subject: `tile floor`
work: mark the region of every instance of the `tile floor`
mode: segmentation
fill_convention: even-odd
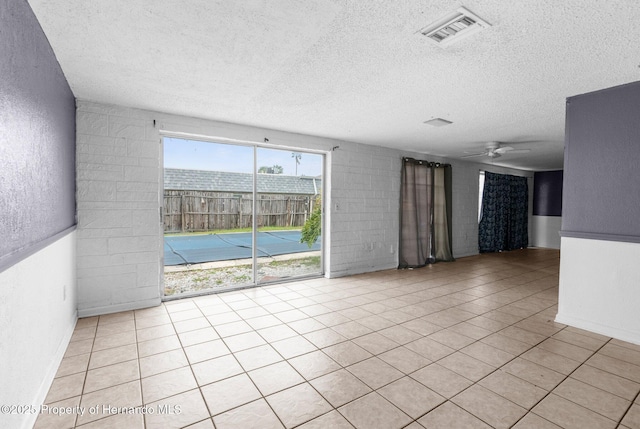
[[[79,320],[74,334],[45,403],[50,407],[71,407],[69,415],[40,414],[36,428],[278,428],[501,428],[640,428],[640,347],[552,322],[557,310],[559,252],[551,250],[531,249],[500,254],[475,256],[416,270],[392,270],[337,279],[316,279],[169,302],[158,307]],[[74,407],[82,407],[86,411],[80,416]]]

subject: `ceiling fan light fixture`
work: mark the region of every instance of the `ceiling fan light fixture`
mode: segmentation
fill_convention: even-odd
[[[424,124],[425,124],[436,127],[440,127],[452,124],[452,122],[441,118],[436,118],[425,121]]]
[[[482,156],[486,156],[492,159],[500,157],[504,154],[529,153],[531,149],[515,149],[509,146],[503,146],[500,142],[496,141],[490,141],[485,144],[485,150],[482,152],[464,152],[468,155],[464,155],[460,158],[469,158]]]
[[[449,14],[439,20],[420,30],[420,33],[443,48],[482,30],[491,26],[491,25],[464,7],[461,7],[455,11]]]

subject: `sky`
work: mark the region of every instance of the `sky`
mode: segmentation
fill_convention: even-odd
[[[188,140],[175,138],[164,138],[164,168],[172,168],[191,169],[249,173],[253,172],[253,147],[245,146]],[[257,167],[279,165],[283,167],[283,175],[294,175],[320,176],[322,172],[322,155],[302,152],[295,152],[301,155],[296,169],[296,163],[291,150],[281,150],[258,147],[257,152]]]

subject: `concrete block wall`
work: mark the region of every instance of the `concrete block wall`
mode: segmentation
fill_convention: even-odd
[[[458,258],[466,256],[474,255],[478,253],[478,207],[479,185],[479,173],[480,167],[477,163],[452,162],[452,221],[453,225],[452,232],[452,246],[454,257]]]
[[[161,148],[152,120],[139,115],[135,110],[78,101],[77,114],[77,151],[76,158],[77,180],[77,266],[78,312],[80,317],[160,304],[159,282],[161,266],[159,256],[161,249],[159,207],[158,176]]]
[[[331,276],[339,276],[392,268],[397,268],[399,219],[399,201],[402,153],[396,150],[352,143],[341,143],[339,149],[332,154],[331,197],[330,209],[331,219]]]
[[[159,210],[162,190],[163,165],[161,139],[165,135],[205,140],[212,137],[221,142],[229,141],[263,142],[266,137],[270,144],[278,148],[309,150],[326,155],[324,190],[327,205],[325,213],[325,270],[327,276],[336,277],[397,267],[399,218],[399,199],[402,157],[407,156],[443,162],[448,160],[380,147],[155,112],[78,100],[77,113],[77,188],[78,222],[77,237],[78,307],[80,317],[154,305],[161,301],[163,244]],[[453,162],[453,250],[455,258],[477,254],[477,210],[479,169],[488,166],[464,162]],[[489,171],[519,174],[516,170],[493,168]]]
[[[328,234],[323,234],[326,241],[325,272],[332,277],[396,267],[399,220],[398,204],[399,200],[401,153],[395,150],[335,140],[173,115],[79,100],[77,112],[78,248],[78,304],[80,317],[154,305],[161,301],[162,235],[159,212],[163,168],[161,136],[168,134],[193,138],[217,137],[222,143],[227,139],[262,143],[266,137],[276,147],[309,150],[326,154],[325,198],[332,202],[324,216]]]

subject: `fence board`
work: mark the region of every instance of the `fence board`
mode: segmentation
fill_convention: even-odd
[[[164,233],[210,231],[251,227],[253,219],[252,214],[252,194],[234,194],[209,191],[178,191],[166,190],[164,194]],[[302,227],[312,210],[315,203],[314,195],[259,194],[257,201],[257,219],[258,227],[268,226],[285,227]]]

